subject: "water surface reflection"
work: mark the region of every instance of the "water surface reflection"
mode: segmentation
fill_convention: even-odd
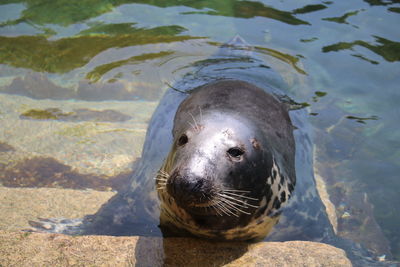
[[[268,56],[268,64],[280,73],[289,85],[289,90],[301,107],[308,107],[316,131],[317,162],[328,180],[329,192],[336,205],[340,227],[345,233],[353,232],[355,239],[368,244],[375,243],[382,248],[386,246],[380,237],[388,238],[394,256],[400,259],[399,210],[399,148],[400,131],[398,125],[400,96],[398,89],[400,78],[398,74],[400,49],[397,26],[399,21],[400,5],[399,0],[315,1],[172,1],[93,1],[83,0],[73,4],[69,1],[25,0],[7,0],[1,2],[0,15],[0,153],[1,182],[3,186],[33,186],[74,188],[117,189],[109,178],[128,172],[141,151],[141,146],[148,121],[155,106],[167,87],[195,66],[195,62],[207,61],[221,43],[239,34],[256,47],[254,52]],[[372,221],[380,226],[371,231],[367,226]],[[86,181],[79,185],[78,178]]]

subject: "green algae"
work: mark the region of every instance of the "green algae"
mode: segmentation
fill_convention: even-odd
[[[82,35],[54,40],[49,40],[42,36],[30,36],[8,37],[0,36],[0,64],[6,64],[14,67],[31,69],[38,72],[65,73],[74,69],[79,68],[87,64],[96,55],[110,48],[120,48],[132,46],[159,43],[167,43],[199,38],[182,35],[176,36],[176,34],[183,32],[185,29],[181,27],[172,25],[173,26],[163,26],[150,29],[139,29],[131,34],[115,35],[95,34],[92,32],[87,32]]]
[[[353,116],[349,116],[351,115],[345,117],[348,118],[346,119],[354,120],[359,123],[365,124],[367,122],[365,121],[372,120],[377,120],[380,118],[377,116],[363,117]]]
[[[316,94],[312,97],[312,101],[314,102],[318,102],[320,98],[321,98],[327,95],[327,92],[317,91],[313,93],[315,93]]]
[[[72,113],[62,113],[60,109],[56,108],[53,108],[44,110],[33,109],[29,110],[21,114],[21,118],[27,118],[39,120],[57,120],[61,118],[59,117],[71,115],[70,114]]]
[[[75,109],[71,112],[64,113],[61,109],[57,108],[49,108],[44,110],[35,109],[31,109],[21,114],[20,117],[22,119],[45,120],[54,120],[76,122],[83,121],[106,122],[121,122],[126,121],[132,118],[132,117],[117,111],[108,109],[100,111],[82,108],[80,109]]]
[[[144,34],[150,36],[154,36],[163,35],[172,36],[177,35],[187,30],[183,27],[176,25],[163,26],[152,28],[137,28],[133,26],[137,23],[118,23],[114,24],[94,23],[89,29],[79,32],[78,36],[89,35],[121,35],[140,34]]]
[[[373,6],[385,6],[398,3],[400,2],[397,0],[362,0],[365,2]]]
[[[69,126],[62,129],[55,133],[63,136],[72,137],[77,137],[79,138],[91,136],[95,133],[99,131],[99,129],[97,129],[96,125],[92,123],[86,123],[82,124],[78,124],[74,126]]]
[[[86,75],[86,79],[90,80],[91,82],[95,82],[99,80],[104,74],[115,68],[121,67],[121,66],[129,64],[137,64],[144,61],[149,60],[160,58],[175,53],[172,51],[160,51],[162,52],[154,53],[147,53],[140,55],[137,56],[133,56],[129,58],[124,60],[116,61],[106,64],[101,65],[97,67]],[[115,78],[120,78],[117,76],[114,77],[114,82],[118,79]]]
[[[285,53],[272,49],[263,47],[256,47],[256,49],[268,54],[278,59],[291,65],[298,73],[306,75],[307,74],[302,68],[298,66],[300,59],[299,57],[295,56]]]
[[[63,26],[67,26],[105,13],[111,11],[114,7],[112,1],[82,0],[72,2],[68,0],[56,0],[58,1],[50,0],[4,0],[1,4],[22,3],[27,7],[23,10],[22,15],[18,20],[8,22],[13,23],[28,22],[40,25],[49,24],[57,24]]]
[[[348,12],[343,15],[339,17],[337,17],[323,18],[322,20],[334,22],[342,24],[350,24],[346,21],[349,17],[357,15],[360,11],[364,11],[362,10],[358,10],[356,11]]]
[[[303,14],[317,11],[322,10],[327,8],[327,6],[320,4],[316,4],[312,5],[307,5],[301,8],[296,9],[291,13],[296,14]]]
[[[388,11],[396,13],[400,13],[400,7],[391,7],[393,8],[388,8]]]
[[[21,17],[15,20],[9,21],[0,26],[9,25],[15,25],[19,23],[27,23],[39,25],[54,24],[62,26],[67,26],[76,23],[82,22],[108,12],[121,5],[134,3],[151,5],[159,7],[185,6],[197,9],[207,9],[210,11],[199,11],[187,12],[187,14],[202,14],[240,18],[251,18],[259,16],[276,20],[293,25],[310,25],[306,21],[296,18],[293,14],[300,13],[306,13],[320,10],[326,7],[323,5],[307,5],[302,8],[296,9],[292,12],[280,10],[255,1],[240,1],[236,0],[218,1],[207,0],[193,1],[183,1],[177,0],[171,1],[153,0],[82,0],[71,3],[71,1],[65,0],[4,0],[1,4],[22,3],[27,7],[22,12]]]
[[[300,39],[300,42],[306,43],[311,42],[313,42],[319,39],[316,37],[312,37],[314,38],[304,39]]]
[[[283,22],[292,25],[309,25],[310,23],[306,21],[299,19],[294,16],[292,12],[284,11],[268,6],[258,2],[246,1],[229,0],[227,1],[199,1],[195,4],[185,4],[188,6],[200,9],[213,9],[210,11],[197,11],[182,13],[185,14],[199,14],[219,16],[223,16],[239,18],[245,18],[264,17]],[[152,3],[156,2],[161,5],[160,1],[152,1]],[[167,1],[172,3],[176,2],[181,2],[179,1]]]
[[[336,51],[347,50],[352,50],[354,46],[361,46],[368,49],[373,52],[383,57],[387,62],[393,62],[400,61],[400,42],[392,41],[378,36],[374,36],[375,40],[378,44],[371,44],[367,42],[359,40],[352,42],[339,42],[335,44],[323,47],[322,50],[324,53]]]

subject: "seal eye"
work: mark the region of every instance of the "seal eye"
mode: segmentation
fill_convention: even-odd
[[[184,144],[188,143],[188,138],[186,134],[182,134],[180,138],[178,140],[178,145],[181,146],[186,145]]]
[[[236,147],[232,147],[234,148],[230,148],[227,152],[229,155],[230,156],[236,159],[238,159],[244,154],[244,150],[241,150],[243,149]]]

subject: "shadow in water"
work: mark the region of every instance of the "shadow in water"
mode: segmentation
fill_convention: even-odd
[[[249,243],[241,242],[234,243],[230,242],[219,242],[187,238],[146,238],[140,237],[136,245],[135,255],[136,261],[136,266],[221,266],[229,263],[239,258],[248,251]]]
[[[105,191],[114,190],[119,191],[127,185],[132,172],[130,171],[122,172],[114,176],[99,175],[93,174],[83,174],[70,166],[62,163],[51,157],[35,157],[23,160],[14,164],[8,165],[0,165],[0,183],[6,187],[32,187],[36,188],[45,187],[52,188],[87,189],[89,188],[100,191]],[[0,143],[0,150],[10,150],[12,147],[4,143]]]

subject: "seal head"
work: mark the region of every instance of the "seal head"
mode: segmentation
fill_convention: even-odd
[[[294,145],[292,132],[293,128],[284,105],[261,89],[243,81],[225,80],[203,86],[194,90],[188,98],[181,103],[175,116],[173,129],[174,143],[156,179],[159,197],[161,201],[161,224],[168,228],[183,229],[194,235],[222,239],[248,239],[263,238],[277,221],[280,209],[288,200],[295,185],[294,162]]]

